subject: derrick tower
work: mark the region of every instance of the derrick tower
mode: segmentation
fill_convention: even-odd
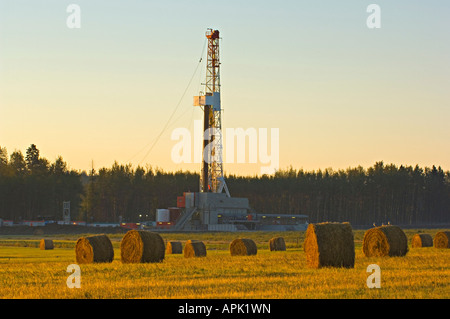
[[[198,106],[203,107],[203,130],[204,134],[202,160],[202,167],[200,177],[200,192],[207,192],[220,193],[225,190],[229,198],[230,195],[223,176],[222,145],[221,103],[220,94],[220,70],[219,39],[219,30],[207,29],[206,36],[208,43],[205,87],[204,94],[199,96],[194,96],[194,106]]]

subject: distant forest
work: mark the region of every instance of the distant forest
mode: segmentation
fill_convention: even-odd
[[[308,171],[291,168],[279,171],[272,175],[247,177],[232,175],[225,176],[232,197],[247,197],[255,213],[304,214],[309,216],[309,222],[336,221],[347,221],[355,225],[368,225],[386,223],[405,225],[450,223],[450,171],[444,171],[439,167],[399,166],[378,162],[366,169],[359,167],[336,171],[331,169]],[[124,221],[155,220],[156,209],[176,206],[176,197],[187,191],[198,192],[199,174],[183,171],[167,172],[149,167],[144,168],[114,163],[111,168],[102,168],[97,171],[83,172],[68,169],[67,163],[60,156],[52,163],[40,156],[36,145],[32,144],[26,151],[25,157],[20,151],[15,151],[8,156],[7,150],[0,147],[0,218],[17,221],[47,218],[62,220],[63,201],[70,201],[72,220],[92,222],[119,222],[119,217]]]

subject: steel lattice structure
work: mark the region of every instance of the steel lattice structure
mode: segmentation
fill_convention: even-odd
[[[221,115],[220,92],[220,75],[219,34],[219,30],[207,29],[206,36],[208,41],[207,64],[206,72],[205,95],[194,98],[194,105],[200,106],[204,106],[204,131],[205,133],[203,147],[203,155],[202,168],[200,180],[200,192],[211,192],[220,193],[224,188],[229,196],[229,193],[224,180],[223,174],[222,147],[222,126]]]

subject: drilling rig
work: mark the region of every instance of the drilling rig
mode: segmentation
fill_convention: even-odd
[[[208,29],[206,35],[208,45],[206,69],[206,80],[204,84],[204,92],[198,96],[194,96],[194,106],[202,108],[203,114],[203,139],[202,164],[200,178],[199,192],[186,192],[181,196],[177,197],[177,207],[171,207],[157,210],[156,221],[157,228],[173,231],[227,231],[269,229],[273,231],[274,223],[280,224],[275,229],[282,230],[298,229],[297,225],[300,220],[308,216],[302,215],[283,215],[267,214],[263,215],[252,213],[247,198],[231,197],[224,177],[222,155],[222,136],[220,66],[219,42],[220,38],[218,30]],[[281,224],[283,220],[287,222]]]
[[[238,230],[244,226],[229,222],[240,220],[247,221],[250,209],[248,199],[231,197],[224,178],[222,155],[222,121],[220,71],[219,30],[206,29],[207,47],[206,77],[204,85],[204,91],[198,96],[194,96],[193,107],[199,107],[203,112],[203,139],[202,162],[199,186],[199,192],[186,192],[177,198],[177,208],[173,207],[166,210],[159,210],[163,218],[168,221],[170,230],[225,230],[229,231]],[[181,211],[173,214],[176,218],[172,221],[170,209]],[[164,225],[163,221],[158,223],[158,210],[157,212],[157,225]]]
[[[223,174],[222,149],[222,136],[221,117],[220,80],[219,30],[207,29],[206,36],[208,41],[207,62],[205,89],[204,95],[194,96],[194,106],[198,106],[203,107],[203,130],[204,134],[202,164],[200,183],[200,192],[204,192],[221,193],[224,189],[228,197],[230,196]]]

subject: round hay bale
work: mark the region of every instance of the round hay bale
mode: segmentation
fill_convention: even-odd
[[[195,257],[206,257],[207,253],[205,244],[201,241],[195,240],[188,240],[185,245],[183,252],[184,252],[184,257],[188,258]]]
[[[54,249],[54,245],[53,240],[49,239],[41,239],[40,244],[40,246],[39,246],[41,250],[50,250]]]
[[[363,251],[366,257],[401,256],[405,256],[408,251],[408,244],[406,235],[400,227],[391,225],[386,226],[381,226],[370,229],[365,232],[363,240]]]
[[[355,256],[353,229],[349,223],[331,223],[327,222],[325,223],[310,224],[307,229],[304,242],[304,249],[306,256],[306,260],[307,266],[311,268],[332,267],[337,267],[354,268]]]
[[[114,252],[112,244],[110,240],[106,235],[102,234],[103,235],[98,235],[86,237],[82,237],[78,239],[75,248],[76,256],[76,260],[78,264],[94,263],[112,262],[114,258]]]
[[[240,239],[236,239],[231,242],[230,246],[230,250],[231,256],[243,256],[256,255],[257,253],[257,247],[255,243],[252,239],[242,238]]]
[[[437,248],[450,248],[450,231],[443,231],[441,232],[437,232],[434,238],[434,247]]]
[[[166,254],[182,254],[183,252],[182,243],[178,241],[169,241],[166,246]]]
[[[286,247],[285,242],[283,237],[274,237],[269,240],[269,247],[270,251],[286,251]]]
[[[165,257],[165,246],[162,237],[158,234],[153,232],[142,230],[129,230],[124,236],[121,241],[120,247],[121,253],[121,261],[124,263],[149,263],[162,262]]]
[[[432,247],[433,245],[433,239],[431,235],[430,234],[422,233],[420,234],[416,234],[413,236],[411,244],[412,248]]]

